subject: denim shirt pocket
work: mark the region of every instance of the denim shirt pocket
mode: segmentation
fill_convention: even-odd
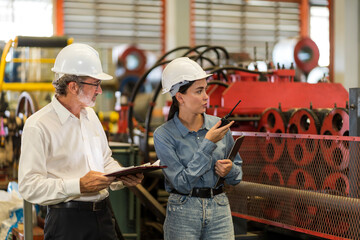
[[[225,193],[220,193],[222,194],[219,194],[215,196],[214,197],[215,202],[219,205],[224,206],[229,205],[229,201]]]

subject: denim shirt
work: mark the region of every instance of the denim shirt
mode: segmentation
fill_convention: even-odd
[[[174,118],[157,128],[154,133],[154,143],[157,156],[161,164],[168,166],[163,171],[165,178],[165,187],[166,191],[170,192],[174,189],[185,194],[190,193],[193,188],[213,188],[219,176],[215,174],[214,168],[216,160],[227,159],[234,142],[231,132],[228,131],[224,138],[216,143],[204,138],[209,129],[217,123],[220,119],[211,115],[203,114],[204,118],[204,124],[197,132],[188,130],[181,122],[178,117],[178,113],[176,113]],[[242,160],[238,153],[230,171],[225,177],[226,184],[236,185],[242,180]]]

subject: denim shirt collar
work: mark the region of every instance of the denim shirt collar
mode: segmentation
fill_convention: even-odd
[[[193,131],[189,131],[187,127],[183,125],[179,118],[178,117],[178,112],[176,112],[173,119],[176,127],[177,127],[182,136],[184,137],[188,134],[192,132]],[[212,127],[210,122],[208,118],[206,113],[204,113],[202,114],[204,118],[204,122],[202,126],[199,130],[199,131],[203,129],[209,130]]]

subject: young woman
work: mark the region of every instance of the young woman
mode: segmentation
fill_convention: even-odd
[[[166,219],[164,225],[164,239],[178,240],[207,239],[234,239],[234,233],[229,201],[223,190],[223,185],[214,188],[219,177],[224,177],[226,184],[237,185],[242,179],[241,159],[238,153],[234,161],[226,159],[234,142],[233,138],[229,129],[233,122],[220,128],[220,118],[205,114],[208,98],[206,93],[207,83],[206,79],[209,75],[194,61],[186,57],[181,57],[170,62],[164,70],[162,76],[163,93],[170,92],[173,102],[169,112],[168,121],[154,131],[154,141],[156,153],[162,165],[169,166],[163,170],[165,177],[165,188],[170,194],[168,199]]]

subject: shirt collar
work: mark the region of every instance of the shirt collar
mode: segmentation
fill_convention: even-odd
[[[187,128],[187,127],[184,126],[178,117],[178,112],[176,112],[173,119],[175,124],[177,127],[182,136],[184,137],[192,131],[190,131]],[[204,122],[202,126],[199,130],[205,129],[208,130],[212,127],[209,118],[208,119],[207,114],[203,113],[204,121]]]
[[[60,103],[56,97],[57,96],[53,96],[52,101],[53,102],[51,102],[54,109],[58,116],[61,123],[62,124],[64,124],[70,116],[75,118],[77,117],[73,114]],[[88,118],[88,114],[86,109],[85,108],[81,110],[80,114],[84,117]]]

